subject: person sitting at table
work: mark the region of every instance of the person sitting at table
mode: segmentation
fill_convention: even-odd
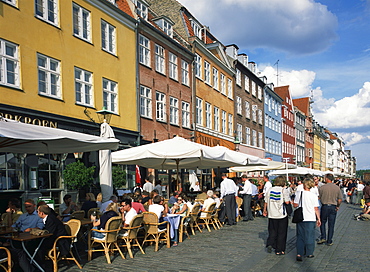
[[[117,216],[119,216],[117,212],[118,208],[118,207],[117,203],[113,202],[112,202],[107,206],[106,210],[98,220],[96,217],[97,216],[91,215],[91,219],[93,222],[93,229],[102,230],[104,230],[107,222],[110,218]],[[92,231],[92,236],[96,238],[104,238],[106,234],[95,231]]]
[[[13,198],[9,200],[8,204],[8,208],[4,214],[2,216],[2,225],[8,227],[12,226],[18,219],[23,213],[21,210],[21,204],[19,200],[15,198]]]
[[[171,209],[171,214],[178,214],[183,217],[184,215],[185,217],[188,209],[187,204],[186,204],[181,196],[180,195],[177,199],[177,203],[175,203]]]
[[[142,192],[142,198],[143,196],[142,200],[142,204],[145,205],[149,203],[147,203],[150,199],[149,192],[145,191]]]
[[[86,193],[86,200],[83,204],[81,208],[81,210],[85,211],[85,217],[86,219],[88,215],[88,211],[92,208],[97,208],[97,203],[95,199],[95,197],[93,193]]]
[[[163,217],[167,215],[167,211],[166,211],[164,206],[163,205],[163,201],[161,196],[158,195],[154,197],[152,205],[149,205],[149,212],[152,212],[156,214],[160,223],[164,221],[163,218]],[[163,225],[161,225],[160,224],[159,229],[163,229],[167,226]]]
[[[159,194],[158,190],[155,189],[154,188],[150,194],[150,200],[149,198],[148,203],[149,205],[153,204],[153,198],[158,195],[159,195]]]
[[[102,203],[102,193],[98,193],[96,197],[97,208],[99,208],[100,210]]]
[[[51,212],[54,216],[60,220],[62,220],[62,218],[59,214],[55,212],[55,210],[49,207],[51,211]],[[42,205],[47,205],[45,201],[42,200],[38,202],[37,205],[37,209]]]
[[[126,198],[121,201],[121,203],[120,210],[122,218],[122,223],[123,227],[128,227],[130,224],[132,220],[137,214],[136,210],[132,207],[132,203],[131,199],[127,198]]]
[[[30,232],[32,228],[44,229],[44,224],[41,218],[39,217],[37,212],[35,203],[33,199],[27,199],[24,204],[26,212],[21,215],[20,216],[16,222],[12,225],[12,227],[16,227],[20,229],[20,231],[25,232]]]
[[[202,212],[200,216],[201,217],[206,217],[207,215],[208,214],[203,211],[206,211],[211,204],[215,202],[215,200],[213,198],[213,194],[214,194],[212,190],[208,190],[207,193],[207,198],[204,202],[201,210]]]
[[[133,196],[133,199],[131,205],[134,210],[135,208],[136,213],[138,214],[146,211],[142,203],[141,204],[142,200],[142,196]]]
[[[68,194],[66,194],[63,198],[63,202],[64,203],[60,204],[59,209],[60,214],[65,222],[69,220],[70,218],[70,213],[71,215],[74,211],[78,211],[79,209],[77,205],[72,201],[72,196]]]
[[[112,195],[108,201],[102,203],[100,210],[101,213],[104,213],[106,210],[109,204],[114,203],[118,203],[118,197],[116,195]],[[118,213],[118,210],[117,211]]]
[[[178,191],[174,191],[172,194],[172,195],[168,201],[169,206],[175,205],[173,204],[176,203],[177,201],[177,199],[180,193]]]

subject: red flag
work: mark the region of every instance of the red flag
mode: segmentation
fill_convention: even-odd
[[[136,184],[141,185],[141,179],[140,168],[137,164],[136,167],[135,176]]]

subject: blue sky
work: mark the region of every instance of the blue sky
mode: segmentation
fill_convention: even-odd
[[[346,144],[346,149],[350,149],[357,160],[357,169],[370,169],[370,161],[368,157],[370,148],[370,0],[233,0],[178,0],[203,24],[210,27],[211,31],[224,45],[237,44],[239,48],[239,53],[245,53],[249,56],[249,60],[257,63],[261,75],[266,75],[269,81],[277,85],[277,67],[275,63],[279,59],[279,86],[289,85],[294,98],[313,95],[314,103],[312,104],[315,120],[332,131],[337,132]]]

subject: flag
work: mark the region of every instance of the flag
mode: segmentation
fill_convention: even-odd
[[[141,179],[140,168],[137,164],[136,166],[135,177],[136,184],[140,184],[139,185],[141,184]]]

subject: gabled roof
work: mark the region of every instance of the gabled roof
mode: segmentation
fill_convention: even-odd
[[[311,115],[310,114],[310,98],[308,97],[303,97],[305,98],[301,98],[293,99],[293,102],[294,106],[295,106],[307,116]]]
[[[127,14],[133,18],[135,18],[135,17],[127,1],[128,0],[116,0],[116,4],[119,9],[123,11]]]
[[[291,96],[290,90],[289,89],[289,85],[285,86],[275,87],[274,89],[275,93],[279,95],[283,100],[282,104],[285,105],[289,105],[291,111],[292,109],[293,111],[293,102]],[[287,103],[286,98],[288,98],[290,102],[291,103]]]

